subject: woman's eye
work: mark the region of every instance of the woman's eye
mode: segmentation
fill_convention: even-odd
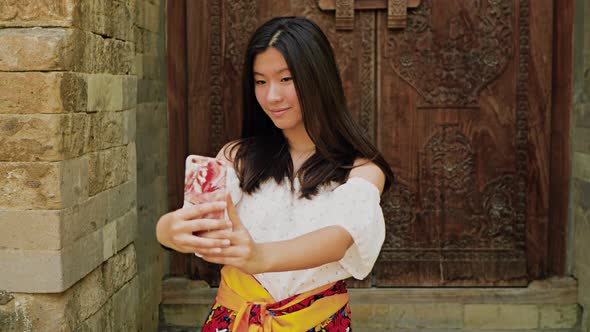
[[[285,77],[281,79],[282,82],[286,82],[291,81],[294,79],[291,77]]]
[[[261,85],[265,83],[265,81],[261,80],[255,80],[255,84],[257,85]]]

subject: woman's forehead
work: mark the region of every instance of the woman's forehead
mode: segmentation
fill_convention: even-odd
[[[289,70],[287,63],[282,54],[276,48],[271,47],[266,50],[256,55],[253,66],[253,71],[255,75],[273,75],[280,74],[284,72]]]

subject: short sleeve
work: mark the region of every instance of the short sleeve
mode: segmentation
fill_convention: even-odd
[[[371,271],[380,251],[385,238],[385,224],[380,202],[380,195],[376,186],[363,178],[353,177],[335,189],[333,195],[330,208],[335,224],[341,226],[347,230],[355,241],[339,262],[343,268],[349,272],[353,277],[360,280],[366,277]]]

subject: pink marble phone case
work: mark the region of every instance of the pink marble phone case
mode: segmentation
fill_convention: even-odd
[[[184,207],[197,205],[202,203],[220,201],[224,201],[226,192],[226,166],[222,160],[210,157],[195,155],[190,155],[186,160],[185,184],[184,191]],[[207,214],[202,218],[220,219],[224,219],[224,211],[220,211]]]

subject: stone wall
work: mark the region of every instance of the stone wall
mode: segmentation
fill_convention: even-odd
[[[582,331],[590,331],[590,197],[590,18],[590,2],[583,0],[576,0],[575,7],[574,42],[574,70],[572,132],[573,170],[570,211],[572,230],[574,259],[573,266],[573,273],[579,284],[578,299],[584,310],[582,318]]]
[[[0,159],[0,331],[154,331],[157,327],[162,269],[162,254],[154,239],[153,229],[156,218],[166,207],[166,141],[165,90],[162,77],[164,4],[159,0],[21,0],[0,2]]]

